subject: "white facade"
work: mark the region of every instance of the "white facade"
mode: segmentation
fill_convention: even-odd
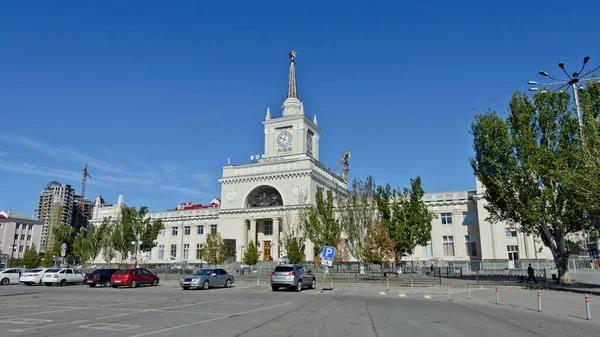
[[[35,244],[37,253],[40,253],[41,239],[43,227],[42,222],[29,217],[13,213],[9,211],[2,211],[0,214],[0,255],[7,255],[8,258],[12,257],[21,260],[26,250]]]

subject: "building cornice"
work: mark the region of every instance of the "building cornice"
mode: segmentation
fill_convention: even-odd
[[[234,209],[220,210],[220,214],[256,214],[269,213],[286,211],[291,210],[300,210],[310,206],[305,204],[298,204],[296,205],[281,206],[273,207],[247,208],[240,208]]]
[[[271,180],[286,179],[304,177],[311,175],[311,170],[297,170],[295,171],[280,172],[266,173],[261,173],[247,176],[226,178],[222,178],[218,180],[223,185],[241,183],[251,182],[255,182]]]

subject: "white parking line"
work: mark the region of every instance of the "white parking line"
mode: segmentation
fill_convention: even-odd
[[[81,308],[68,308],[66,309],[57,309],[49,311],[40,312],[24,314],[15,315],[11,316],[7,316],[3,317],[3,319],[10,318],[26,316],[32,316],[41,314],[52,313],[62,312],[69,311],[78,310]]]
[[[118,324],[106,323],[97,323],[95,324],[94,324],[79,326],[81,328],[93,329],[102,330],[110,330],[117,331],[128,330],[136,328],[138,328],[141,326],[133,325]]]
[[[131,336],[129,337],[138,337],[162,333],[173,330],[196,325],[209,322],[216,321],[235,316],[266,310],[286,305],[293,303],[291,302],[286,302],[284,303],[275,305],[267,307],[256,309],[228,315],[205,320],[196,322],[172,327],[164,329],[140,334]]]
[[[130,304],[139,303],[149,302],[154,301],[167,300],[170,298],[158,298],[154,299],[145,300],[128,302],[124,301],[120,301],[120,304],[126,305]],[[113,306],[116,304],[112,303],[111,304],[107,304],[99,306],[99,307],[103,308],[106,307]]]
[[[17,324],[22,324],[29,325],[43,323],[48,323],[54,321],[52,320],[31,319],[29,318],[11,318],[13,319],[3,320],[5,319],[0,320],[0,322],[4,323]]]
[[[91,321],[89,320],[78,320],[80,321],[76,321],[59,323],[45,325],[38,327],[33,327],[24,329],[14,330],[9,330],[7,331],[16,332],[24,332],[29,330],[38,329],[44,329],[50,327],[62,325],[71,324],[76,324]]]

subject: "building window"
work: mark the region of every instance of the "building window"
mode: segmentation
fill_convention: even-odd
[[[463,225],[470,225],[474,224],[474,213],[472,212],[463,212]]]
[[[25,240],[25,234],[21,234],[21,240]]]
[[[18,240],[19,236],[19,234],[15,234],[14,239],[17,240]]]
[[[159,245],[158,254],[158,260],[164,260],[164,250],[165,246],[163,245]]]
[[[454,250],[454,245],[453,236],[443,236],[443,242],[444,256],[453,256],[455,255]]]
[[[190,235],[191,233],[191,226],[185,226],[184,229],[184,234],[186,235]]]
[[[160,235],[164,236],[166,232],[166,228],[164,226],[160,231]]]
[[[426,245],[422,247],[423,249],[423,256],[425,257],[429,257],[433,256],[432,251],[432,242],[428,240],[427,245]]]
[[[465,241],[466,251],[468,255],[472,257],[477,256],[477,251],[476,236],[474,235],[466,235],[465,237]]]
[[[178,236],[178,227],[172,227],[172,236]]]
[[[31,239],[31,235],[27,235],[27,241],[30,241]]]
[[[198,225],[197,228],[197,234],[199,235],[203,235],[204,233],[204,226],[202,225]]]
[[[29,250],[30,246],[26,246],[25,249],[26,251]]]
[[[211,224],[211,233],[216,233],[217,231],[217,224]]]
[[[176,259],[177,257],[177,246],[176,244],[172,244],[171,246],[170,255],[170,259]]]
[[[197,244],[196,257],[197,260],[201,260],[202,258],[202,251],[203,245],[201,244]]]
[[[441,223],[444,225],[451,225],[452,223],[452,213],[442,213],[440,214],[441,218]]]
[[[505,228],[505,233],[506,237],[517,237],[517,230],[514,228],[507,228],[509,227]]]
[[[267,236],[272,236],[273,234],[273,224],[271,220],[268,220],[264,222],[264,235]]]
[[[184,244],[183,255],[183,260],[188,260],[189,258],[189,244]]]
[[[29,230],[32,230],[33,229],[33,225],[31,223],[28,227]]]
[[[21,244],[19,247],[19,252],[23,252],[23,248],[24,248]]]

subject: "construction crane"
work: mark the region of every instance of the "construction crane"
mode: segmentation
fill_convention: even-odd
[[[85,198],[85,190],[86,186],[87,178],[92,178],[90,174],[88,173],[87,168],[87,162],[83,167],[82,188],[80,204],[80,209],[83,215],[84,214]]]
[[[341,160],[338,164],[334,169],[333,172],[335,173],[340,166],[343,165],[343,178],[347,185],[348,181],[348,175],[349,169],[348,158],[352,157],[351,156],[351,153],[345,150],[344,149],[344,154]]]

